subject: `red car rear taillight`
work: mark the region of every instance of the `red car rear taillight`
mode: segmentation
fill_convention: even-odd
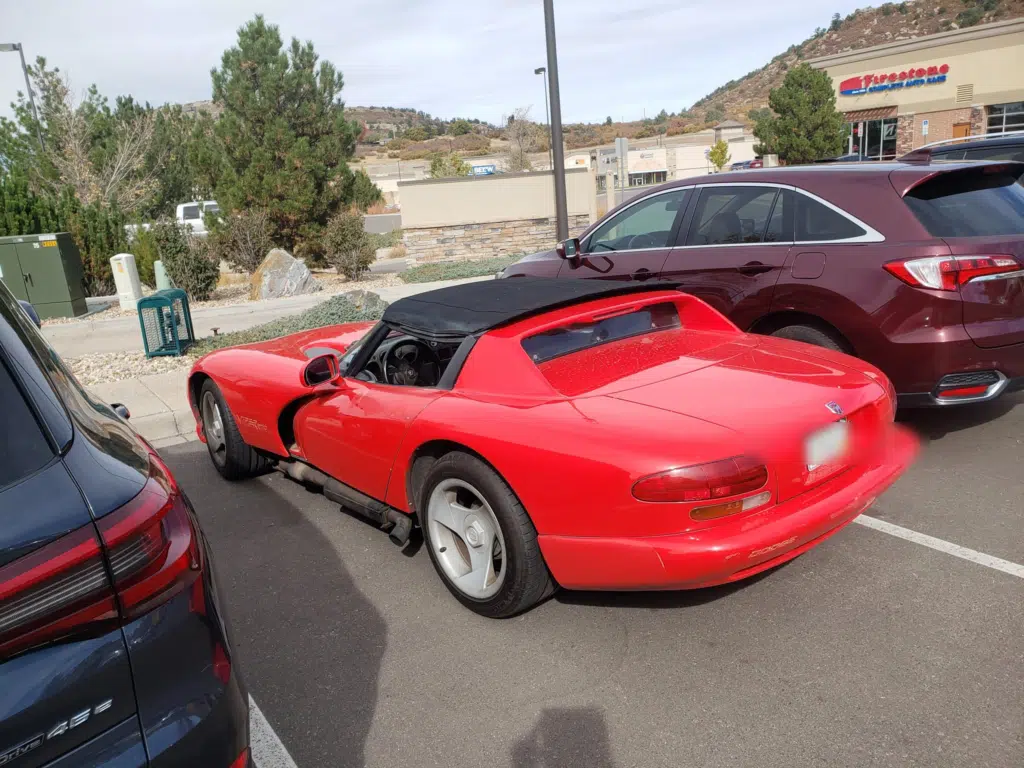
[[[910,286],[939,290],[955,291],[962,285],[980,277],[1016,272],[1022,270],[1021,264],[1011,256],[995,255],[993,256],[945,256],[900,260],[887,263],[883,268]]]
[[[768,471],[766,466],[758,460],[741,456],[720,461],[670,470],[640,479],[634,485],[632,491],[634,497],[641,501],[652,502],[697,502],[725,498],[754,492],[766,485],[768,480]]]
[[[111,588],[102,548],[92,525],[77,530],[0,569],[0,656],[7,656],[118,619],[118,601],[122,619],[134,618],[192,584],[202,567],[199,543],[178,488],[159,458],[152,456],[149,479],[141,492],[124,506],[97,522],[114,579],[116,594]]]

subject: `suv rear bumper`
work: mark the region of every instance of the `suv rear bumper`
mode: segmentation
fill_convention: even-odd
[[[1024,390],[1024,375],[1013,379],[1005,378],[983,395],[955,399],[942,397],[940,393],[935,390],[924,393],[911,393],[898,395],[898,408],[920,408],[945,407],[986,402],[997,399],[1003,395]]]
[[[912,343],[892,343],[884,355],[871,355],[878,358],[875,362],[889,377],[898,393],[899,407],[933,407],[991,400],[1008,393],[1024,389],[1024,343],[992,348],[980,347],[961,329],[946,328],[935,332],[930,338]],[[940,396],[939,383],[945,376],[984,371],[996,371],[1005,381],[982,396],[949,401]]]
[[[664,536],[619,538],[558,536],[542,535],[538,538],[545,560],[559,585],[572,589],[615,590],[672,590],[708,587],[741,580],[791,560],[820,543],[857,517],[908,468],[917,452],[917,440],[905,430],[897,428],[886,462],[873,468],[847,471],[861,473],[852,479],[846,474],[762,512],[738,516],[733,520],[698,531]]]

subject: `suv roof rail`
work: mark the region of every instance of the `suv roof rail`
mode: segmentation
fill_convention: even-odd
[[[911,157],[922,157],[930,155],[932,149],[941,146],[972,141],[1001,139],[1007,137],[1024,137],[1024,130],[1018,130],[998,133],[974,134],[967,136],[941,140],[928,143],[912,150],[899,158],[901,160]]]

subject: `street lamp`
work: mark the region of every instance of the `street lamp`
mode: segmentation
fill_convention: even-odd
[[[544,0],[544,10],[547,56],[548,89],[550,94],[552,163],[554,184],[556,220],[556,238],[560,241],[568,238],[568,226],[566,193],[560,98],[558,77],[554,9],[552,0]]]
[[[21,66],[23,70],[29,100],[36,126],[36,131],[41,150],[45,150],[44,149],[39,120],[25,59],[22,45],[19,43],[11,43],[7,44],[0,44],[0,52],[11,52],[18,51],[20,56]]]
[[[553,150],[553,138],[551,134],[550,112],[549,108],[548,89],[547,81],[545,80],[544,84],[545,106],[546,123],[549,129],[549,163],[553,171],[554,169],[552,154]],[[543,75],[547,72],[546,67],[539,67],[534,70],[535,75]]]

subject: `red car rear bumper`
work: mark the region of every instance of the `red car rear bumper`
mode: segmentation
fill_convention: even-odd
[[[548,566],[560,586],[573,589],[614,590],[664,590],[701,588],[740,580],[793,559],[833,534],[857,517],[902,474],[916,456],[917,440],[909,434],[898,429],[886,462],[869,470],[850,470],[825,484],[761,513],[742,516],[732,521],[691,533],[642,538],[539,536],[539,543]],[[848,474],[859,472],[852,482]]]

